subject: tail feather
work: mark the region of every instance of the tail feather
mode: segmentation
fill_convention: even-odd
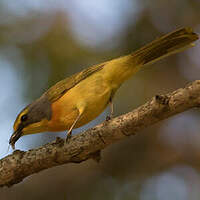
[[[182,28],[175,31],[165,35],[157,39],[141,48],[133,53],[132,52],[132,57],[136,59],[138,62],[138,64],[146,65],[161,59],[162,58],[181,51],[195,45],[191,42],[193,42],[198,39],[198,35],[197,34],[193,32],[192,28]]]

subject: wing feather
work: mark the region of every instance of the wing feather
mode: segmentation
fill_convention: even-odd
[[[47,95],[48,99],[50,102],[54,102],[55,101],[61,97],[69,90],[75,86],[80,82],[90,76],[94,73],[101,70],[104,67],[105,63],[101,63],[101,64],[96,65],[88,68],[69,77],[60,81],[53,86],[47,90],[45,94]]]

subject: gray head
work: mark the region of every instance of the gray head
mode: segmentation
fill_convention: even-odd
[[[31,104],[24,108],[18,115],[15,121],[13,128],[14,128],[14,132],[10,138],[9,143],[12,147],[14,150],[16,141],[23,135],[31,134],[41,132],[43,132],[47,130],[47,124],[48,122],[51,118],[51,104],[46,95],[47,94],[45,94]]]

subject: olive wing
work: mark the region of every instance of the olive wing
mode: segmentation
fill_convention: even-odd
[[[101,63],[101,64],[90,67],[69,77],[60,81],[53,86],[47,90],[45,94],[47,95],[48,99],[50,102],[54,102],[55,101],[61,97],[69,90],[75,86],[80,82],[90,76],[96,72],[101,70],[104,67],[105,63]]]

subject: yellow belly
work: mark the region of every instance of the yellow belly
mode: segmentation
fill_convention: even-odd
[[[80,105],[83,105],[84,111],[81,117],[74,128],[77,128],[86,124],[97,117],[105,109],[108,104],[111,94],[112,90],[109,86],[103,79],[100,73],[95,73],[95,74],[82,81],[74,87],[68,91],[62,97],[52,104],[52,118],[49,123],[48,128],[49,126],[49,131],[61,131],[68,130],[71,126],[77,117],[79,113],[77,107],[80,107]]]

